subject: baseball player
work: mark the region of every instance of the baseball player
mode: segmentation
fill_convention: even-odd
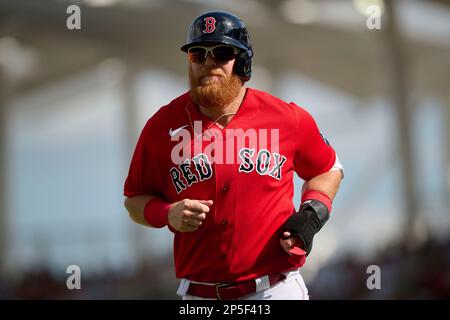
[[[343,169],[334,150],[320,132],[314,120],[306,110],[293,103],[287,103],[267,93],[243,86],[251,77],[253,52],[248,32],[244,24],[238,17],[226,12],[208,12],[194,19],[188,31],[187,43],[180,48],[188,55],[190,90],[161,108],[148,120],[138,140],[124,188],[125,205],[132,219],[139,224],[156,228],[167,227],[174,235],[174,256],[176,276],[181,280],[177,293],[184,299],[276,299],[300,300],[309,298],[307,289],[299,271],[312,249],[313,238],[329,218],[333,200],[343,176]],[[297,211],[293,203],[293,173],[305,180],[302,190],[301,203]]]

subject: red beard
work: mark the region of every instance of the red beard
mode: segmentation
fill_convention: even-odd
[[[238,94],[242,86],[242,81],[237,75],[233,74],[228,77],[222,73],[214,72],[214,68],[207,68],[203,69],[199,77],[195,78],[193,74],[191,64],[189,67],[190,94],[193,100],[196,104],[206,108],[213,108],[222,107],[231,103]],[[201,84],[201,78],[209,75],[220,76],[220,81],[205,84]]]

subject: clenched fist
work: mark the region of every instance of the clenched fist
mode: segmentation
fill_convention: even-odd
[[[212,206],[213,202],[212,200],[199,200],[183,199],[182,201],[176,202],[172,204],[169,210],[168,220],[170,225],[171,226],[178,231],[183,232],[191,232],[195,231],[199,228],[203,221],[206,217],[206,215],[210,210],[210,206]]]

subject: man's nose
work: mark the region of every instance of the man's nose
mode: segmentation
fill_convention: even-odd
[[[217,64],[215,60],[212,56],[211,52],[208,52],[207,55],[206,59],[204,64],[207,66],[212,66]]]

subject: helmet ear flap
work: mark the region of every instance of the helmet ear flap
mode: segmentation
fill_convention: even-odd
[[[239,76],[244,78],[244,81],[248,81],[250,78],[252,73],[251,66],[252,59],[251,56],[251,50],[249,55],[249,50],[246,50],[240,53],[239,53],[236,59],[235,66],[235,73]]]

